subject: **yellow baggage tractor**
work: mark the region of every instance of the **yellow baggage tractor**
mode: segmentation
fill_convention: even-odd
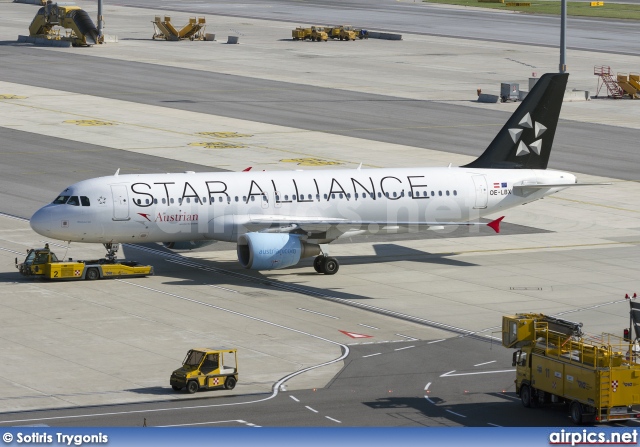
[[[234,388],[238,380],[237,349],[219,349],[197,348],[189,350],[183,362],[182,367],[174,371],[170,378],[170,384],[175,391],[179,391],[184,387],[190,395],[201,389],[208,389],[223,388],[229,390]]]
[[[93,280],[105,278],[130,277],[141,277],[153,275],[153,266],[139,265],[134,261],[121,261],[102,259],[86,261],[76,260],[60,261],[55,254],[49,248],[47,243],[44,248],[28,250],[27,256],[24,262],[20,263],[15,259],[16,267],[22,275],[39,277],[52,280]]]

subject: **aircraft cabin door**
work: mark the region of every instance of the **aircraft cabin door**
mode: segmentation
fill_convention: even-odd
[[[125,221],[130,219],[129,214],[129,206],[127,188],[125,185],[111,185],[112,194],[113,198],[113,221]]]
[[[472,178],[474,185],[476,194],[475,195],[475,202],[474,209],[482,209],[487,208],[488,198],[488,190],[486,176],[484,175],[473,175]]]

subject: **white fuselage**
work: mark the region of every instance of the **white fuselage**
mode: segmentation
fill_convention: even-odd
[[[412,224],[423,222],[466,222],[538,199],[563,189],[559,187],[535,190],[523,195],[516,187],[525,184],[573,184],[576,180],[572,174],[548,170],[445,168],[423,168],[250,172],[227,172],[116,175],[81,181],[67,188],[60,196],[79,197],[78,204],[49,204],[37,211],[30,221],[34,230],[47,237],[68,241],[105,243],[146,242],[166,242],[212,240],[236,241],[240,234],[268,229],[265,218],[281,222],[282,218],[296,224],[306,220],[343,219],[351,223],[334,236],[326,233],[319,237],[320,242],[328,242],[345,233],[365,233],[409,231]],[[252,223],[258,216],[261,224]]]

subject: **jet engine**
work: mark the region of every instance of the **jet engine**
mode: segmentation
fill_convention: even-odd
[[[242,266],[248,269],[261,270],[268,270],[279,269],[289,267],[297,264],[300,259],[313,256],[320,254],[320,246],[313,244],[309,244],[301,240],[299,236],[294,235],[287,233],[259,233],[253,232],[239,236],[237,248],[238,259]]]
[[[168,248],[174,250],[190,250],[210,245],[217,241],[180,241],[178,242],[164,242],[163,245]]]

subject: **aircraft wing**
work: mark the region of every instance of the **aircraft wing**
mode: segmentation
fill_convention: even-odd
[[[366,230],[371,226],[376,226],[381,229],[385,228],[402,227],[418,227],[420,228],[452,226],[489,226],[498,234],[500,230],[499,226],[504,217],[503,216],[488,223],[484,222],[425,222],[403,221],[394,222],[378,221],[354,220],[336,218],[316,217],[285,216],[279,215],[249,215],[245,225],[249,226],[268,227],[261,231],[272,232],[294,232],[298,230],[315,232],[320,231],[325,231],[332,227],[337,228],[339,232],[344,233],[352,231]]]

